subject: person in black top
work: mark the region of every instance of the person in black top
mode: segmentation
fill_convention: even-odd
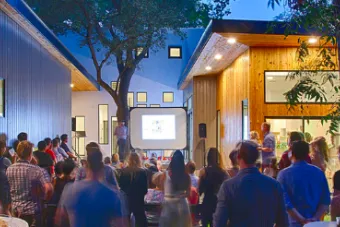
[[[45,152],[47,145],[45,141],[40,141],[38,144],[38,150],[33,152],[34,157],[36,158],[38,162],[38,166],[44,169],[51,175],[51,168],[49,168],[53,166],[53,164],[54,164],[52,159],[50,155]]]
[[[156,158],[151,158],[149,162],[150,162],[150,166],[147,168],[148,180],[148,188],[152,188],[150,189],[156,188],[156,185],[152,182],[152,178],[155,173],[159,172],[158,168],[157,167],[157,162]]]
[[[144,204],[144,197],[148,191],[147,173],[145,169],[142,168],[141,160],[139,155],[135,152],[131,152],[128,161],[128,168],[122,169],[119,180],[119,184],[122,190],[127,194],[130,211],[135,216],[136,226],[141,227],[147,227],[147,221],[145,213]]]
[[[217,194],[222,183],[229,178],[230,178],[226,171],[224,170],[222,161],[221,156],[217,149],[218,148],[210,148],[208,154],[207,158],[208,166],[200,171],[199,185],[198,187],[200,195],[204,194],[204,197],[202,205],[202,223],[203,227],[210,225],[211,227],[213,224],[213,215],[215,211],[217,203]]]

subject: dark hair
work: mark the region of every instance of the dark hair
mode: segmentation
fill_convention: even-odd
[[[53,140],[57,140],[60,144],[61,140],[59,137],[58,137],[57,137]]]
[[[335,172],[335,173],[333,177],[333,188],[337,190],[340,190],[340,171],[339,171]]]
[[[90,142],[90,143],[86,145],[86,150],[88,150],[92,148],[96,148],[100,149],[100,147],[98,143],[94,142]]]
[[[38,142],[38,150],[40,151],[44,151],[46,149],[47,145],[45,141],[42,141]]]
[[[87,158],[88,168],[94,172],[96,173],[102,170],[104,166],[103,161],[103,157],[102,153],[99,148],[95,147],[88,147],[88,146],[86,147],[87,153]]]
[[[156,166],[157,166],[157,159],[155,158],[151,158],[149,161],[150,163]]]
[[[208,166],[212,166],[217,167],[219,164],[219,157],[217,148],[210,148],[208,152],[207,160]]]
[[[232,164],[232,166],[236,166],[238,165],[237,158],[238,154],[238,150],[237,149],[233,149],[229,155],[229,158]]]
[[[60,143],[58,139],[56,139],[56,138],[52,140],[52,143],[53,147],[58,147],[56,146]]]
[[[303,140],[300,132],[295,131],[291,131],[293,132],[290,132],[289,137],[290,143],[292,143],[296,141],[301,141]]]
[[[185,172],[185,168],[184,157],[181,151],[177,150],[176,150],[172,157],[171,161],[168,168],[169,170],[170,177],[172,182],[172,187],[174,191],[180,191],[187,190],[190,184],[190,179],[189,175]]]
[[[258,145],[255,143],[251,141],[243,141],[240,145],[238,156],[239,156],[239,159],[243,160],[246,164],[251,165],[255,164],[257,160],[259,157]]]
[[[63,162],[62,171],[64,175],[70,175],[76,166],[75,162],[71,159],[67,159]]]
[[[1,150],[5,148],[6,148],[6,142],[5,141],[1,141],[0,139],[0,156],[4,155],[3,154]]]
[[[60,138],[63,143],[68,137],[68,135],[66,134],[62,134]]]
[[[28,134],[24,132],[22,132],[18,134],[17,138],[19,141],[19,142],[23,141],[28,140]]]
[[[295,141],[297,142],[293,142],[292,149],[292,156],[293,156],[298,160],[303,160],[308,156],[309,152],[309,144],[307,142],[303,141]]]
[[[65,162],[62,161],[60,161],[56,163],[55,168],[55,173],[59,175],[63,173],[63,163]]]
[[[190,174],[193,174],[194,173],[196,169],[196,165],[195,162],[191,161],[189,161],[186,165],[187,172]]]
[[[49,146],[50,145],[52,140],[50,139],[52,138],[48,138],[48,137],[43,140],[45,141],[47,146]]]
[[[104,164],[110,164],[111,162],[110,157],[105,157],[104,160]]]

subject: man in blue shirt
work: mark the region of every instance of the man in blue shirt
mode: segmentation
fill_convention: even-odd
[[[276,146],[275,137],[270,131],[270,123],[266,122],[264,122],[261,127],[261,129],[264,135],[264,138],[262,147],[260,149],[262,152],[262,163],[264,168],[269,166],[271,161],[274,156],[275,158],[275,148]]]
[[[297,141],[292,144],[292,165],[280,172],[277,178],[283,188],[286,207],[289,215],[290,227],[300,227],[309,222],[318,221],[324,214],[330,204],[330,193],[326,178],[323,172],[318,168],[312,165],[306,163],[305,158],[309,152],[309,144],[303,141]]]
[[[246,226],[257,227],[273,227],[275,223],[277,227],[288,227],[288,219],[284,204],[283,193],[280,184],[273,179],[263,175],[259,171],[255,166],[255,164],[259,156],[258,145],[251,141],[243,141],[238,147],[238,155],[237,157],[240,168],[239,173],[234,177],[224,182],[220,188],[218,195],[218,201],[216,210],[213,221],[215,227],[225,227],[229,221],[229,226],[236,227],[242,227]]]
[[[112,226],[112,222],[117,226],[127,227],[127,220],[124,216],[122,202],[117,191],[111,188],[102,182],[104,177],[104,165],[102,161],[103,156],[100,150],[96,147],[90,147],[87,154],[88,167],[88,171],[86,179],[82,181],[80,181],[66,185],[61,198],[56,216],[57,226],[62,227],[105,227]]]

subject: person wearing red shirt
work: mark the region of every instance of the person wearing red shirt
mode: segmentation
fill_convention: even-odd
[[[302,141],[303,139],[302,134],[296,131],[294,131],[289,134],[289,135],[288,141],[289,149],[282,154],[279,164],[278,163],[279,170],[285,169],[291,165],[291,153],[292,155],[291,149],[292,143],[298,141]],[[310,164],[311,164],[311,159],[309,155],[307,155],[305,159],[306,162]]]
[[[54,167],[57,161],[56,156],[52,149],[52,142],[51,138],[45,138],[44,141],[45,141],[47,146],[45,152],[50,155],[51,158],[53,162],[53,166],[51,166],[51,172],[53,176],[54,172]]]

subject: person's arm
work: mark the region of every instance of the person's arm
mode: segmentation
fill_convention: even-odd
[[[287,214],[284,199],[283,192],[281,187],[279,183],[278,185],[278,203],[276,219],[275,223],[276,223],[275,227],[288,227],[289,225],[288,217]]]
[[[229,219],[229,213],[227,204],[227,200],[228,198],[226,190],[227,188],[226,182],[224,182],[221,186],[218,193],[217,197],[218,199],[217,203],[216,210],[213,216],[214,227],[224,227],[226,226]]]
[[[201,169],[199,173],[198,188],[199,195],[202,195],[205,191],[206,186],[205,185],[205,169]]]
[[[330,199],[330,193],[328,185],[327,180],[324,173],[320,173],[321,181],[321,185],[318,185],[318,187],[322,187],[322,193],[317,211],[316,212],[313,217],[313,221],[314,220],[318,222],[328,209],[331,202]]]
[[[336,221],[336,217],[339,217],[340,215],[340,208],[334,200],[334,198],[331,203],[330,213],[331,215],[331,221]]]
[[[275,148],[275,137],[273,140],[273,138],[269,136],[265,138],[263,142],[263,147],[260,149],[264,152],[273,152]]]
[[[58,150],[58,151],[63,157],[64,158],[68,158],[69,156],[68,155],[63,148],[59,147]]]
[[[117,136],[118,135],[117,130],[117,126],[115,129],[114,135]]]
[[[38,178],[43,189],[44,195],[44,200],[46,201],[50,200],[53,194],[53,187],[51,182],[45,177],[44,170],[40,169],[39,173]]]
[[[296,210],[291,202],[290,198],[287,192],[287,189],[285,184],[285,180],[283,175],[282,173],[284,172],[280,172],[277,178],[277,180],[280,184],[282,188],[283,192],[284,204],[285,202],[286,209],[288,213],[292,218],[298,222],[303,225],[309,222]]]

